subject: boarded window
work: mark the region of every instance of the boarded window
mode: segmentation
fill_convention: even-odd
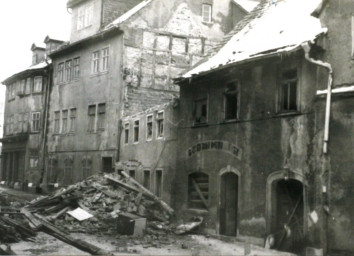
[[[143,186],[148,189],[150,189],[151,179],[150,170],[144,170]]]
[[[98,129],[100,130],[104,130],[105,122],[106,108],[106,104],[104,103],[100,103],[102,104],[98,104]]]
[[[96,109],[96,105],[90,105],[88,108],[88,119],[89,117],[88,130],[90,132],[94,132],[95,130],[95,121]]]
[[[202,18],[203,22],[205,22],[210,23],[212,20],[212,5],[208,4],[202,4]]]
[[[68,110],[63,110],[62,113],[62,133],[66,133],[67,132],[68,116]]]
[[[76,120],[77,112],[76,108],[72,108],[71,110],[70,108],[70,130],[71,134],[73,132],[75,132],[76,128]]]
[[[238,109],[239,99],[238,84],[236,83],[229,83],[226,88],[224,95],[224,104],[225,120],[234,120],[238,118]]]
[[[204,99],[196,100],[194,103],[194,110],[195,120],[195,124],[202,124],[207,123],[207,98],[202,98]]]
[[[138,142],[139,140],[139,120],[135,120],[137,121],[134,121],[134,142]]]
[[[209,177],[207,174],[200,172],[196,172],[191,174],[188,176],[188,208],[203,209],[208,209],[209,187]]]
[[[55,111],[54,114],[54,133],[58,134],[60,131],[60,111]]]
[[[156,170],[155,173],[155,195],[159,197],[161,197],[162,193],[162,184],[163,180],[162,175],[162,170]]]
[[[292,69],[281,73],[280,94],[280,111],[283,112],[296,111],[297,109],[297,71],[296,69]]]
[[[157,115],[156,119],[157,129],[157,138],[162,138],[164,135],[164,112],[158,112]]]
[[[152,115],[148,115],[150,116],[147,116],[147,120],[146,133],[146,138],[147,140],[151,140],[152,138],[152,134],[153,124],[152,120],[153,116]]]
[[[129,123],[126,123],[124,128],[124,132],[125,136],[124,139],[124,143],[127,144],[129,143]]]

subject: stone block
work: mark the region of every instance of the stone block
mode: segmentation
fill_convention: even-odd
[[[156,49],[163,50],[169,50],[170,44],[170,38],[169,36],[159,35],[157,37],[156,45]]]
[[[154,33],[148,31],[144,31],[143,34],[143,47],[146,48],[152,48],[154,47],[155,35]]]
[[[180,38],[174,37],[172,41],[172,53],[175,54],[175,53],[180,54],[186,53],[186,49],[187,39],[185,38]]]
[[[188,52],[191,54],[197,55],[201,55],[202,53],[202,42],[201,38],[191,38],[189,39]]]

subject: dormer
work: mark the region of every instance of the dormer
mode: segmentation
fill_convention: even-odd
[[[57,50],[58,48],[64,44],[65,44],[65,41],[55,39],[51,38],[48,36],[47,35],[44,41],[44,42],[46,46],[45,52],[46,50],[46,55],[47,55],[53,51]]]
[[[36,46],[34,43],[33,43],[31,47],[32,55],[32,65],[35,65],[43,61],[44,61],[45,57],[45,48]]]
[[[91,36],[95,34],[103,27],[129,10],[142,1],[142,0],[75,0],[68,0],[67,4],[67,8],[70,8],[72,13],[71,22],[71,34],[70,41],[71,43]]]

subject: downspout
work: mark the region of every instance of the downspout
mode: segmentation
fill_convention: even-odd
[[[306,42],[301,45],[305,53],[305,59],[314,64],[325,68],[328,70],[329,74],[327,91],[326,106],[325,118],[324,131],[323,149],[323,153],[326,154],[328,153],[329,130],[330,116],[331,102],[332,90],[333,74],[333,70],[331,64],[318,60],[314,60],[314,59],[310,57],[310,53],[311,47],[309,43],[310,42]]]

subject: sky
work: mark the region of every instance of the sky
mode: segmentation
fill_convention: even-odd
[[[43,41],[48,34],[53,39],[69,40],[70,34],[71,15],[66,8],[66,4],[67,0],[0,0],[0,79],[0,83],[8,77],[30,66],[32,59],[31,45],[34,43],[39,46],[44,45]],[[0,108],[5,99],[5,86],[0,84]],[[0,129],[2,131],[3,109],[0,109]]]

